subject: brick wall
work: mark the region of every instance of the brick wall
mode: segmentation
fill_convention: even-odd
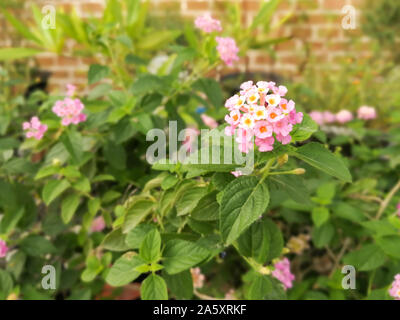
[[[307,56],[307,52],[311,52],[316,59],[332,64],[339,63],[341,57],[350,52],[356,52],[358,57],[368,54],[368,39],[358,36],[360,29],[359,23],[360,13],[364,0],[297,0],[293,5],[293,0],[283,0],[273,19],[274,24],[291,12],[295,13],[286,24],[273,32],[272,36],[293,36],[292,40],[279,44],[274,48],[275,58],[271,58],[265,51],[255,50],[250,50],[236,69],[241,71],[245,68],[250,71],[276,72],[286,76],[296,76],[301,72],[301,68]],[[53,54],[45,53],[36,58],[40,67],[53,73],[50,82],[50,89],[63,88],[66,83],[86,84],[86,78],[85,73],[88,67],[88,61],[82,58],[57,57]],[[151,0],[152,13],[178,12],[189,19],[206,12],[212,12],[214,17],[218,18],[223,7],[223,2],[228,2],[228,0]],[[85,17],[101,15],[105,0],[55,0],[51,1],[35,0],[38,5],[51,4],[55,5],[57,9],[62,6],[68,10],[74,7],[80,15]],[[343,16],[341,9],[348,4],[353,5],[357,10],[357,30],[343,30],[341,23]],[[229,0],[232,2],[239,2],[243,10],[243,21],[249,24],[260,6],[260,0]],[[360,43],[357,47],[349,43],[349,39],[354,36],[358,37]],[[6,41],[3,36],[2,45],[10,45],[10,41]]]

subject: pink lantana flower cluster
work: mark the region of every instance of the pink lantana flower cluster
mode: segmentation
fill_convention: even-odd
[[[344,109],[335,114],[329,111],[323,111],[325,112],[318,111],[314,111],[310,112],[310,116],[314,121],[320,125],[331,124],[336,122],[340,124],[344,124],[353,120],[355,116],[348,110]],[[357,118],[363,120],[370,120],[374,119],[378,116],[374,107],[365,106],[361,106],[357,111]]]
[[[105,221],[103,217],[104,216],[100,216],[96,218],[92,221],[92,223],[90,229],[93,232],[101,232],[106,226]]]
[[[5,241],[0,239],[0,258],[4,258],[6,255],[9,249],[7,246],[7,245]]]
[[[222,27],[220,21],[216,19],[213,19],[210,14],[205,14],[205,15],[197,17],[195,20],[195,27],[207,33],[210,33],[215,31],[219,32],[222,31]]]
[[[217,46],[217,50],[221,58],[225,63],[226,65],[231,66],[232,66],[234,62],[239,60],[238,54],[239,50],[234,39],[229,37],[216,37],[216,40],[218,44]]]
[[[34,138],[37,140],[41,140],[44,135],[44,134],[48,129],[47,125],[42,124],[38,117],[34,116],[29,122],[24,122],[22,126],[23,130],[27,132],[25,134],[27,138]]]
[[[400,300],[400,274],[397,274],[389,290],[389,294],[396,300]]]
[[[221,59],[224,61],[226,65],[231,66],[234,62],[239,60],[238,54],[239,50],[234,39],[230,37],[216,37],[215,39],[217,43],[217,50]],[[195,27],[207,33],[215,32],[221,32],[222,30],[221,22],[219,20],[211,18],[210,14],[206,14],[196,18],[194,23]]]
[[[72,99],[69,95],[65,99],[56,101],[55,105],[53,106],[52,110],[58,117],[63,118],[61,122],[63,126],[67,126],[71,124],[77,124],[86,121],[87,115],[82,112],[84,108],[84,104],[82,103],[80,99]]]
[[[253,147],[253,138],[260,152],[273,151],[275,139],[284,144],[290,143],[292,138],[290,134],[294,125],[302,122],[304,115],[300,112],[296,112],[294,101],[283,98],[286,94],[288,90],[285,86],[278,86],[273,82],[260,81],[255,84],[251,80],[241,84],[239,93],[231,97],[226,101],[225,106],[231,113],[225,116],[225,121],[230,125],[225,128],[225,134],[231,136],[237,133],[236,140],[239,144],[239,148],[241,152],[248,153]]]
[[[295,276],[291,273],[290,268],[290,262],[287,258],[283,258],[283,259],[274,264],[274,268],[276,269],[271,272],[272,276],[276,278],[278,280],[283,284],[285,290],[291,288],[293,284],[291,283],[295,280]]]

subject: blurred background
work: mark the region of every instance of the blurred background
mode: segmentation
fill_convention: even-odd
[[[363,104],[372,105],[378,109],[380,115],[390,122],[399,122],[400,93],[399,86],[400,74],[398,66],[400,58],[399,42],[396,35],[400,29],[400,2],[396,0],[284,0],[277,2],[275,10],[270,13],[270,19],[267,28],[257,30],[258,43],[243,50],[241,61],[230,68],[214,71],[211,76],[223,77],[227,91],[236,86],[244,78],[260,78],[283,79],[294,83],[290,89],[296,92],[296,100],[307,110],[332,110],[349,109],[354,111]],[[205,13],[210,13],[216,18],[221,19],[224,25],[237,23],[243,26],[249,26],[259,11],[263,0],[232,0],[228,1],[212,0],[150,0],[148,4],[148,20],[156,29],[180,30],[184,23],[191,23],[195,17]],[[75,54],[80,49],[72,39],[64,41],[62,53],[40,52],[28,65],[33,69],[29,72],[39,87],[45,87],[47,92],[60,91],[68,82],[84,86],[87,81],[86,73],[93,57]],[[59,0],[54,2],[37,0],[31,1],[6,0],[2,2],[1,6],[11,12],[28,26],[34,18],[30,7],[33,2],[41,9],[44,5],[54,5],[57,11],[69,13],[85,18],[102,17],[106,5],[104,0]],[[0,47],[17,47],[22,46],[27,43],[10,23],[0,13]],[[240,44],[240,28],[236,28],[235,37]],[[234,22],[238,16],[240,21]],[[390,117],[386,115],[390,109]]]

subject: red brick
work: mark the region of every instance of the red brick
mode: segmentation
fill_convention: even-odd
[[[196,1],[192,0],[194,1],[189,1],[187,4],[187,8],[190,10],[208,10],[209,8],[209,3],[206,1]]]
[[[330,10],[341,10],[346,4],[346,0],[324,0],[323,4],[323,8]]]
[[[103,12],[104,8],[104,7],[102,4],[98,3],[85,3],[85,2],[81,4],[81,10],[86,14]]]

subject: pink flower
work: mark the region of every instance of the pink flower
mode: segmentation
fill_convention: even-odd
[[[292,287],[292,283],[296,277],[291,273],[290,268],[290,262],[287,258],[283,258],[283,259],[274,264],[275,271],[272,271],[272,276],[279,280],[283,285],[285,290]]]
[[[274,132],[278,135],[287,136],[291,132],[293,128],[292,124],[290,124],[287,118],[284,118],[279,121],[275,122],[274,121],[273,128]]]
[[[252,130],[249,129],[239,128],[237,134],[236,140],[239,144],[239,150],[244,153],[248,153],[253,147],[253,141],[252,141],[254,136]]]
[[[197,17],[195,20],[195,27],[207,33],[210,33],[214,31],[218,31],[218,32],[222,31],[221,23],[218,19],[213,19],[210,14],[205,14],[205,15]]]
[[[246,92],[251,89],[253,88],[253,81],[249,80],[249,81],[244,82],[240,85],[240,89]]]
[[[375,119],[377,116],[376,111],[374,107],[365,106],[361,106],[358,110],[357,112],[357,116],[359,119],[368,120]]]
[[[27,131],[26,133],[26,137],[29,138],[33,137],[38,140],[41,140],[45,132],[47,131],[48,127],[40,122],[39,118],[35,116],[31,118],[30,122],[24,122],[22,126],[23,130]]]
[[[285,136],[284,136],[280,134],[276,134],[276,139],[284,145],[288,144],[290,143],[292,138],[291,137],[289,134]]]
[[[268,137],[271,137],[273,132],[273,127],[266,121],[258,121],[256,124],[254,129],[255,135],[257,138],[264,139]]]
[[[389,294],[396,300],[400,300],[400,274],[396,274],[395,277],[390,289],[389,290]]]
[[[218,51],[221,58],[225,63],[226,65],[231,66],[232,66],[233,62],[239,60],[238,54],[239,50],[234,39],[229,37],[216,37],[216,40],[218,44],[217,47],[217,51]]]
[[[213,118],[205,114],[201,114],[201,116],[200,116],[204,124],[210,128],[213,129],[218,127],[218,125],[217,121]]]
[[[71,84],[67,84],[67,91],[66,95],[69,97],[73,97],[75,93],[76,89],[76,86],[75,86]]]
[[[232,171],[231,174],[232,174],[236,177],[242,176],[244,174],[239,170],[237,171]]]
[[[227,136],[231,136],[234,135],[236,128],[236,126],[232,126],[234,125],[225,127],[224,131]]]
[[[185,131],[185,135],[186,135],[185,139],[182,144],[186,149],[187,152],[191,153],[196,148],[197,144],[197,137],[200,133],[200,131],[196,129],[190,128],[186,128]]]
[[[323,114],[321,112],[317,111],[313,111],[309,113],[310,117],[319,125],[323,125],[324,123]]]
[[[272,89],[274,93],[281,96],[285,96],[288,90],[287,89],[285,86],[278,86],[280,87],[275,87]]]
[[[303,118],[303,113],[301,112],[297,112],[294,110],[292,110],[289,114],[289,122],[293,125],[297,124],[302,122]]]
[[[290,100],[289,102],[285,99],[281,99],[280,103],[280,107],[283,113],[287,114],[288,113],[289,113],[295,109],[295,104],[293,100]]]
[[[9,249],[7,246],[5,241],[0,239],[0,258],[1,258],[5,257]]]
[[[255,144],[258,146],[258,150],[261,152],[265,152],[274,150],[273,149],[274,139],[274,137],[268,137],[264,139],[258,138],[258,136],[255,140]]]
[[[326,123],[331,123],[335,122],[336,118],[336,116],[332,113],[328,111],[324,111],[326,112],[323,112],[322,116],[323,118],[323,122]]]
[[[52,110],[56,115],[62,118],[61,122],[63,126],[67,126],[70,124],[77,124],[86,121],[86,115],[82,111],[84,107],[83,103],[78,99],[72,99],[68,97],[63,100],[58,100],[53,107]]]
[[[106,226],[103,216],[100,216],[96,218],[92,221],[91,227],[91,231],[94,232],[101,232]]]
[[[197,289],[203,287],[205,279],[205,277],[201,272],[200,268],[196,267],[198,268],[194,268],[190,269],[190,270],[192,277],[193,283],[193,287]]]
[[[353,120],[353,116],[351,112],[347,110],[340,110],[336,115],[336,119],[339,123],[343,124],[348,122],[352,120]]]

